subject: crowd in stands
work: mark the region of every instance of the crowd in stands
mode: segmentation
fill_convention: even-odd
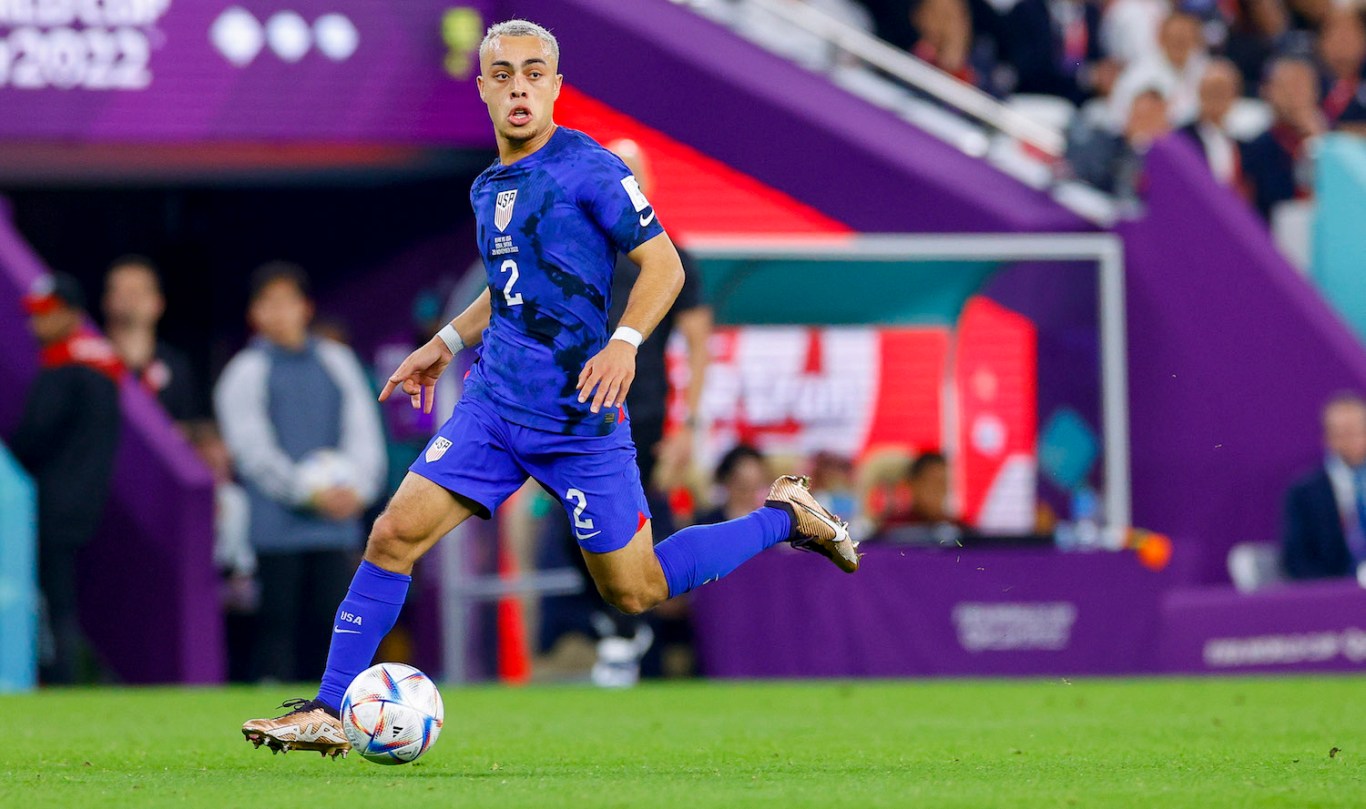
[[[1366,134],[1366,5],[1356,0],[870,0],[785,0],[777,5],[810,8],[889,43],[994,96],[1005,100],[1046,96],[1066,100],[1074,109],[1066,114],[1067,155],[1054,169],[1060,179],[1078,179],[1129,202],[1142,193],[1142,156],[1156,139],[1179,130],[1200,149],[1216,178],[1245,198],[1266,218],[1279,203],[1312,196],[1312,140],[1332,130]],[[741,0],[692,0],[693,4],[726,18],[745,35],[809,68],[838,67],[848,56],[832,52],[827,42],[764,4]]]

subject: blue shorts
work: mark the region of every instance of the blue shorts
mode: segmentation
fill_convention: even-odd
[[[650,516],[640,479],[628,421],[619,423],[613,432],[602,437],[556,434],[508,422],[483,402],[464,397],[409,470],[479,505],[481,517],[486,519],[531,477],[564,505],[580,547],[592,553],[607,553],[625,547]]]

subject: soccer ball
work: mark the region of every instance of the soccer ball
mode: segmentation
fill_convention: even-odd
[[[435,684],[422,672],[410,666],[394,663],[381,663],[367,669],[355,678],[345,693],[340,708],[343,729],[352,749],[368,761],[389,765],[408,763],[417,759],[436,741],[443,723],[443,704]]]

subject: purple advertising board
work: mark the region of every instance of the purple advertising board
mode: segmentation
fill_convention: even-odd
[[[435,144],[484,147],[492,144],[487,114],[474,89],[478,44],[495,8],[494,0],[155,0],[8,0],[0,7],[0,139],[162,143],[261,140]]]
[[[1160,659],[1164,671],[1187,673],[1265,673],[1314,670],[1325,671],[1366,672],[1366,592],[1352,579],[1286,585],[1248,595],[1227,587],[1196,588],[1173,591],[1163,601]]]
[[[1160,600],[1173,577],[1144,568],[1131,553],[1059,553],[1049,549],[933,549],[871,545],[856,576],[845,576],[817,557],[780,548],[761,555],[725,579],[695,592],[692,604],[702,668],[708,676],[747,678],[789,677],[1012,676],[1127,674],[1155,671]]]

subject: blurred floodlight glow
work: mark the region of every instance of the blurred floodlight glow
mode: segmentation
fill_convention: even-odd
[[[329,13],[318,18],[314,24],[314,36],[318,49],[326,56],[334,61],[343,61],[349,58],[357,49],[359,42],[359,33],[352,21],[344,15],[336,13]]]
[[[300,15],[292,11],[283,11],[275,14],[268,20],[266,27],[266,38],[273,52],[286,62],[297,62],[308,52],[312,43],[312,34],[310,28]]]
[[[259,22],[252,14],[240,7],[231,7],[223,12],[214,22],[210,31],[210,39],[219,52],[230,62],[239,67],[243,67],[251,63],[260,51],[264,43],[263,33]]]

